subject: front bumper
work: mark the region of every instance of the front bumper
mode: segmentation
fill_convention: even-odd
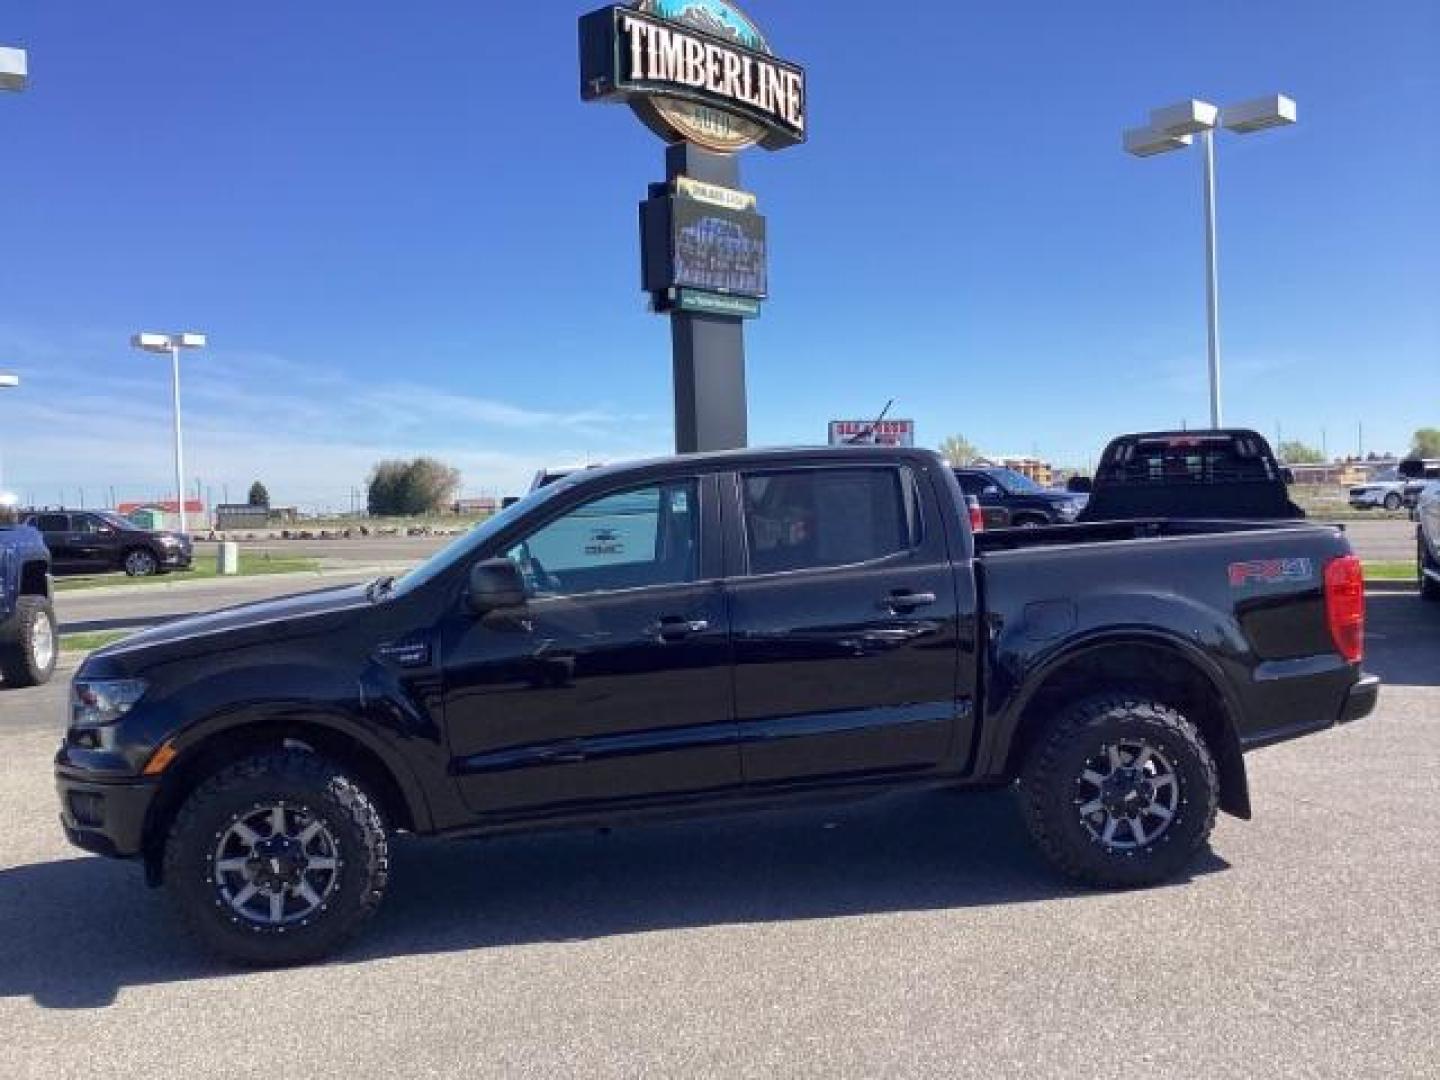
[[[142,850],[145,821],[158,787],[157,781],[100,782],[83,778],[57,766],[56,785],[61,807],[61,822],[69,842],[87,851],[111,857],[127,857],[139,854]]]
[[[189,569],[193,562],[193,555],[192,550],[178,549],[162,550],[159,554],[159,560],[162,566],[173,569]]]

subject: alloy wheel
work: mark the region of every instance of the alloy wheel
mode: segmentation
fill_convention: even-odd
[[[1180,806],[1179,778],[1173,765],[1157,747],[1142,739],[1125,739],[1105,746],[1087,760],[1075,783],[1074,802],[1081,822],[1093,841],[1110,851],[1134,852],[1160,839],[1170,827]]]
[[[270,804],[258,804],[235,815],[228,826],[215,835],[217,840],[213,855],[213,882],[220,901],[238,918],[258,929],[279,928],[306,921],[325,908],[338,883],[342,864],[339,843],[323,819],[303,806],[278,802]]]
[[[30,645],[33,665],[38,672],[47,672],[53,664],[56,646],[54,624],[48,613],[43,610],[32,625],[30,636]]]
[[[158,565],[156,559],[150,552],[142,550],[135,550],[126,555],[124,562],[124,567],[127,574],[131,576],[149,576],[155,573]]]

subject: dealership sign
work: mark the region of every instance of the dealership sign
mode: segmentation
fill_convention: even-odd
[[[803,68],[774,57],[763,34],[743,12],[725,0],[642,0],[632,5],[613,5],[580,19],[582,98],[587,101],[622,101],[628,103],[647,126],[668,142],[689,142],[715,152],[734,153],[756,144],[774,151],[806,141],[806,86]]]
[[[913,420],[831,420],[829,427],[829,445],[872,445],[910,447],[914,446],[915,425]]]

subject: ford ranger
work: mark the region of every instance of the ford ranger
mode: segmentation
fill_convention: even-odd
[[[393,833],[468,835],[616,823],[918,788],[1013,786],[1036,846],[1060,872],[1099,887],[1136,887],[1178,875],[1207,840],[1218,810],[1250,817],[1244,752],[1369,714],[1379,681],[1362,673],[1364,594],[1360,565],[1337,528],[1299,522],[1135,520],[973,532],[954,473],[932,452],[877,446],[700,454],[578,472],[534,492],[405,575],[197,616],[150,629],[92,654],[75,673],[66,733],[55,763],[63,827],[74,844],[106,855],[138,858],[203,945],[245,963],[303,962],[334,950],[376,910],[389,884]]]

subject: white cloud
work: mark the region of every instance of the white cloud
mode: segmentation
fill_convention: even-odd
[[[252,479],[263,478],[276,500],[312,508],[345,508],[377,459],[431,454],[461,469],[466,491],[504,493],[523,491],[536,469],[559,462],[621,459],[663,452],[669,437],[667,421],[619,412],[602,404],[568,412],[473,395],[411,379],[374,383],[332,367],[301,364],[273,354],[215,350],[182,360],[187,486],[199,478],[219,501],[227,485],[231,499],[241,498]],[[54,340],[0,325],[0,358],[23,378],[22,390],[0,397],[0,447],[5,485],[39,503],[78,502],[82,487],[88,506],[108,501],[112,487],[120,499],[160,496],[173,487],[168,367],[161,361],[150,365],[116,344],[125,335],[82,332]]]

